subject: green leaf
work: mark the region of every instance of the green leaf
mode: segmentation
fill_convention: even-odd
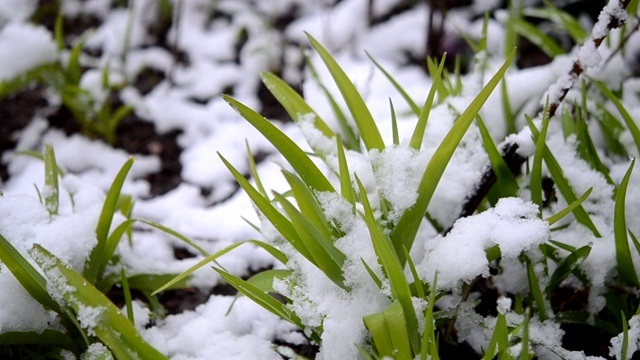
[[[557,43],[554,39],[544,33],[531,23],[521,18],[513,18],[513,25],[516,32],[530,41],[551,58],[564,54],[564,50]]]
[[[331,138],[335,137],[336,135],[330,128],[317,114],[300,95],[285,82],[275,75],[268,72],[262,72],[261,75],[262,80],[265,85],[287,112],[295,122],[299,122],[301,116],[306,116],[309,114],[315,115],[315,127],[323,133],[326,137]]]
[[[563,261],[559,263],[552,275],[546,290],[549,297],[566,277],[574,271],[589,256],[591,249],[591,245],[586,245],[570,253]]]
[[[33,258],[43,270],[48,282],[53,286],[78,315],[86,319],[87,314],[91,314],[91,320],[82,325],[90,328],[103,343],[108,346],[115,356],[120,359],[168,359],[144,341],[133,325],[116,307],[108,298],[94,287],[84,278],[42,247],[37,244],[29,251]]]
[[[368,150],[376,149],[382,151],[385,147],[384,143],[377,126],[369,110],[357,89],[338,64],[324,47],[311,36],[307,33],[309,40],[322,59],[331,74],[345,101],[356,124],[367,149]]]
[[[193,241],[184,235],[174,230],[163,225],[149,220],[139,219],[135,219],[135,221],[141,222],[157,229],[175,237],[190,246],[197,250],[200,254],[204,256],[208,256],[209,254],[208,252],[198,245]]]
[[[592,80],[592,81],[609,100],[613,102],[621,115],[625,123],[631,134],[635,144],[636,145],[637,155],[640,155],[640,130],[631,116],[620,101],[616,96],[605,84],[600,81]]]
[[[58,214],[59,200],[58,168],[52,146],[46,143],[44,151],[45,179],[45,187],[48,190],[44,192],[44,200],[45,206],[51,217]]]
[[[629,359],[628,355],[629,339],[629,332],[628,323],[625,315],[623,311],[620,311],[622,320],[623,330],[623,339],[621,347],[621,355],[620,359],[625,359],[623,360]]]
[[[402,264],[406,260],[401,250],[404,247],[410,249],[423,218],[440,179],[456,148],[470,125],[493,90],[501,80],[515,55],[515,48],[503,65],[472,102],[469,106],[458,118],[449,132],[436,150],[423,175],[418,190],[418,198],[415,204],[402,215],[391,235],[391,239]]]
[[[270,270],[262,271],[254,275],[246,281],[264,292],[269,292],[274,293],[276,292],[273,286],[273,281],[276,279],[283,279],[288,277],[292,274],[292,270],[284,269],[272,269]]]
[[[127,316],[131,323],[135,325],[131,293],[128,281],[124,268],[122,268],[120,273],[121,277],[121,282],[124,296],[125,300],[125,304],[127,312]]]
[[[580,144],[581,154],[584,159],[589,163],[592,168],[602,174],[610,185],[614,186],[614,183],[610,176],[607,168],[603,164],[596,150],[596,148],[593,142],[587,125],[584,119],[583,112],[580,108],[576,108],[576,133]]]
[[[421,360],[425,360],[429,357],[434,360],[439,360],[438,339],[436,338],[434,329],[435,325],[435,321],[434,310],[435,304],[439,297],[437,295],[437,271],[436,273],[430,287],[430,292],[427,307],[425,314],[425,327],[422,338],[421,349]]]
[[[400,144],[398,129],[397,122],[396,113],[391,98],[389,98],[390,111],[391,115],[392,128],[392,132],[393,144],[396,146]]]
[[[596,118],[604,139],[606,146],[605,152],[617,155],[627,157],[628,153],[624,145],[619,140],[621,134],[625,129],[623,125],[617,120],[615,116],[608,111],[602,104],[597,104],[599,111]]]
[[[379,278],[366,262],[361,257],[361,261],[366,270],[375,283],[378,286],[381,290],[383,285],[382,282]]]
[[[400,84],[394,79],[392,75],[377,62],[369,53],[365,51],[365,53],[374,64],[378,68],[394,87],[402,97],[413,112],[416,116],[420,116],[421,109],[417,105],[406,92]]]
[[[0,333],[0,345],[48,345],[66,349],[75,353],[79,353],[80,350],[74,340],[69,335],[57,330],[46,329],[41,332],[28,331],[22,332],[6,332]]]
[[[502,355],[508,348],[508,331],[505,314],[498,314],[497,321],[490,342],[486,351],[482,359],[485,360],[492,360],[497,354],[500,358],[501,353]]]
[[[344,147],[341,140],[338,136],[337,141],[337,151],[339,166],[339,174],[341,191],[341,195],[354,206],[354,214],[355,210],[356,198],[352,183],[347,161],[346,159]]]
[[[591,187],[579,198],[573,202],[564,209],[546,219],[550,226],[552,225],[573,211],[585,201],[591,193],[594,187]]]
[[[264,136],[267,140],[271,142],[278,151],[289,163],[308,186],[317,191],[326,191],[335,192],[334,188],[323,174],[304,151],[280,130],[266,119],[254,111],[238,101],[224,94],[223,97],[231,106],[235,110],[241,115]]]
[[[500,191],[503,197],[511,197],[516,196],[519,190],[519,186],[516,180],[492,139],[489,132],[484,123],[480,115],[477,115],[476,119],[482,138],[485,149],[488,155],[493,169],[496,175]]]
[[[263,197],[267,198],[268,196],[266,190],[265,190],[258,173],[254,157],[252,153],[249,145],[248,140],[245,139],[245,145],[252,178],[254,179],[257,188],[259,192]]]
[[[532,202],[538,206],[539,211],[539,215],[541,218],[543,205],[542,178],[542,163],[544,152],[546,148],[545,144],[547,131],[548,129],[550,117],[548,110],[549,101],[547,97],[547,103],[546,103],[542,121],[542,129],[540,135],[535,139],[536,146],[530,179],[530,184],[531,198]]]
[[[434,74],[432,73],[433,82],[430,89],[428,96],[419,115],[419,118],[410,141],[410,146],[415,149],[419,150],[421,147],[430,111],[433,105],[433,101],[435,96],[436,90],[442,83],[441,75],[445,63],[446,53],[442,57],[440,64]]]
[[[539,317],[541,321],[545,321],[548,317],[546,313],[546,305],[537,277],[536,273],[534,271],[532,263],[530,259],[526,257],[526,262],[527,274],[530,290],[533,296],[538,312]]]
[[[631,163],[624,177],[621,182],[616,195],[614,213],[614,231],[616,254],[618,272],[623,279],[630,285],[638,287],[640,285],[628,242],[625,209],[625,202],[627,189],[630,178],[635,162],[635,157]]]
[[[522,346],[520,357],[520,360],[530,360],[531,358],[529,352],[529,327],[530,315],[530,311],[528,308],[525,312],[525,318],[522,324],[522,338],[521,342]]]
[[[403,312],[403,308],[398,301],[395,301],[382,312],[366,316],[363,319],[365,325],[371,335],[372,339],[377,351],[378,356],[381,358],[386,357],[401,360],[412,360],[411,346]]]
[[[230,171],[236,180],[251,199],[256,206],[269,221],[288,242],[292,244],[301,255],[308,259],[313,258],[309,250],[305,247],[304,243],[299,240],[299,236],[292,224],[280,211],[273,206],[270,200],[262,196],[223,156],[219,154],[220,158]]]
[[[310,261],[322,271],[337,285],[346,290],[349,288],[344,284],[344,278],[342,270],[346,257],[339,249],[334,246],[330,238],[326,237],[283,196],[275,192],[275,199],[280,203],[291,220],[292,225],[299,236],[299,238],[311,255]]]
[[[301,179],[294,174],[282,169],[283,175],[290,186],[294,197],[302,215],[322,233],[323,237],[332,242],[332,230],[328,223],[324,212],[318,203],[316,198],[312,192]]]
[[[272,246],[263,242],[256,240],[246,240],[231,245],[217,252],[206,257],[184,272],[170,280],[160,287],[155,290],[151,295],[157,295],[158,293],[172,288],[178,284],[183,284],[183,281],[194,272],[204,266],[236,248],[246,243],[250,243],[260,247],[268,252],[282,263],[286,263],[288,261],[286,256]],[[134,285],[134,278],[129,278],[130,285],[134,288],[139,288]]]
[[[379,224],[374,217],[367,195],[366,191],[360,180],[356,177],[365,213],[363,216],[369,230],[374,250],[382,266],[391,287],[392,298],[400,303],[406,324],[406,330],[409,335],[409,339],[414,353],[419,353],[420,342],[417,319],[413,305],[410,288],[404,273],[402,264],[389,238],[381,229]]]
[[[107,252],[111,250],[112,245],[108,245],[108,234],[117,206],[120,193],[126,177],[134,161],[133,157],[130,157],[120,170],[113,182],[107,194],[96,229],[96,236],[98,243],[92,251],[85,264],[83,273],[86,279],[93,285],[101,275],[101,271],[102,265],[107,263],[113,254]]]

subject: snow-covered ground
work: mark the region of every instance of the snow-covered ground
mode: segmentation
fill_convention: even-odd
[[[334,130],[340,128],[322,90],[303,69],[304,57],[308,55],[331,93],[340,94],[316,54],[309,51],[306,31],[328,48],[362,93],[387,145],[393,143],[388,98],[395,104],[401,144],[381,153],[349,154],[351,170],[358,173],[366,189],[385,188],[383,195],[398,211],[412,206],[423,169],[455,121],[455,111],[462,112],[504,60],[504,27],[497,16],[489,22],[487,43],[488,65],[484,77],[473,71],[463,77],[463,93],[432,109],[421,153],[412,153],[407,146],[417,119],[400,95],[366,56],[365,50],[388,70],[419,105],[424,101],[432,81],[418,65],[407,64],[410,58],[424,56],[428,11],[423,3],[372,26],[368,23],[369,1],[345,0],[333,5],[326,1],[300,0],[240,1],[172,0],[177,10],[165,39],[189,60],[179,63],[168,49],[154,44],[150,26],[159,20],[161,0],[129,0],[129,8],[112,8],[109,0],[63,0],[66,17],[92,15],[101,25],[86,35],[85,71],[81,84],[98,98],[105,95],[99,81],[101,70],[108,65],[112,78],[127,84],[120,93],[124,103],[133,106],[136,116],[155,125],[158,133],[178,130],[182,183],[166,194],[150,198],[150,185],[144,177],[161,169],[157,155],[137,155],[122,192],[134,197],[133,217],[151,220],[186,235],[210,254],[246,239],[262,238],[247,222],[261,223],[247,195],[237,189],[235,181],[216,153],[220,153],[242,173],[249,174],[245,141],[254,153],[267,154],[257,168],[265,187],[282,193],[289,188],[280,171],[284,162],[272,146],[222,99],[220,93],[231,91],[235,99],[259,111],[261,102],[258,93],[261,71],[279,72],[290,84],[300,85],[305,99]],[[16,149],[1,154],[10,176],[0,187],[0,233],[24,254],[34,244],[40,244],[79,271],[96,241],[94,233],[106,191],[130,154],[101,142],[50,127],[41,113],[18,136]],[[496,208],[461,221],[444,237],[424,225],[412,251],[421,276],[429,282],[438,271],[441,289],[457,289],[460,281],[490,274],[483,251],[498,243],[509,269],[494,280],[501,291],[517,293],[527,283],[524,271],[515,264],[520,252],[550,239],[549,225],[537,218],[526,183],[520,185],[520,198],[501,201]],[[305,342],[296,329],[242,296],[227,315],[233,296],[214,295],[195,310],[169,316],[148,327],[149,312],[140,301],[136,307],[136,325],[149,343],[173,359],[281,359],[271,342],[275,339],[292,344]],[[588,305],[595,312],[602,308],[603,283],[615,272],[612,188],[602,176],[577,157],[573,137],[565,141],[559,121],[550,124],[547,142],[578,196],[593,186],[594,192],[584,204],[603,237],[598,238],[568,216],[566,228],[553,232],[553,239],[577,247],[592,243],[593,251],[583,266],[593,286]],[[36,0],[0,0],[0,82],[69,53],[58,53],[52,33],[43,26],[26,21],[37,8]],[[489,162],[477,125],[472,124],[450,163],[431,202],[429,213],[446,228],[451,227]],[[134,230],[132,243],[123,240],[116,251],[127,274],[180,274],[203,258],[175,259],[173,248],[187,246],[178,239],[142,225]],[[535,116],[549,86],[568,72],[575,54],[557,56],[550,64],[526,69],[511,68],[506,76],[512,109]],[[10,272],[2,268],[0,275],[0,332],[43,329],[49,325],[49,314],[25,292]],[[38,159],[16,153],[23,150],[42,151],[45,143],[53,146],[58,164],[66,171],[60,186],[74,197],[62,196],[59,215],[51,220],[34,187],[44,190],[44,164]],[[218,259],[218,263],[237,277],[277,265],[267,252],[247,243]],[[587,72],[615,88],[631,73],[626,64],[640,45],[640,38],[634,36],[626,53],[614,55],[607,65],[582,53],[579,58],[596,65]],[[462,29],[467,36],[477,37],[482,31],[482,12],[496,8],[498,1],[477,1],[463,10],[451,9],[444,27],[448,35]],[[507,135],[499,87],[480,112],[495,142],[502,143]],[[128,83],[147,67],[166,77],[146,95]],[[207,265],[194,274],[189,284],[208,291],[223,281]],[[283,119],[271,119],[287,135],[308,151],[306,140],[314,135]],[[627,196],[627,214],[640,214],[640,174],[633,172]],[[640,102],[635,94],[640,83],[633,79],[626,81],[624,102],[633,117],[640,116]],[[619,183],[630,165],[628,159],[609,157],[600,151],[615,183]],[[343,335],[357,342],[362,323],[353,328],[339,323],[325,328]],[[401,4],[401,0],[372,1],[374,19]],[[345,351],[333,342],[332,348],[321,350],[326,359],[338,359],[341,354],[358,354],[354,347]],[[620,138],[631,155],[636,153],[632,136],[626,129]],[[633,233],[640,234],[640,217],[627,216],[627,225]],[[522,133],[519,141],[526,155],[532,155],[529,134]],[[297,16],[283,29],[276,27],[277,21],[292,12]],[[567,206],[560,195],[544,218]],[[527,126],[523,115],[515,122],[518,130]],[[327,309],[324,315],[333,320],[341,313]],[[612,51],[603,46],[599,52],[606,59]],[[601,150],[606,140],[592,135]],[[246,37],[236,59],[236,50],[242,36]],[[49,102],[60,102],[51,92]],[[568,96],[579,99],[579,91]],[[114,227],[125,219],[119,216]],[[119,273],[119,267],[106,270]]]

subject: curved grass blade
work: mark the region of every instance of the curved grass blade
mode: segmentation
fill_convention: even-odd
[[[546,290],[550,298],[550,296],[567,276],[573,272],[589,256],[591,249],[591,245],[586,245],[569,254],[563,261],[558,264],[558,266],[552,275]]]
[[[434,327],[435,329],[435,318],[434,311],[435,303],[439,298],[436,291],[437,287],[438,274],[436,273],[430,287],[430,292],[426,311],[425,312],[425,327],[422,339],[421,360],[425,360],[429,357],[434,360],[439,360],[438,339],[435,334]]]
[[[280,233],[285,239],[295,247],[298,252],[308,259],[312,259],[313,258],[309,250],[305,247],[304,243],[299,240],[299,236],[292,224],[284,215],[273,206],[270,200],[262,196],[225,158],[219,154],[220,158],[230,171],[239,184],[251,199],[256,206],[269,221]]]
[[[60,331],[49,329],[45,329],[40,333],[32,331],[18,332],[4,332],[0,334],[0,345],[29,345],[33,346],[44,345],[54,346],[68,350],[74,353],[80,353],[78,346],[70,336]]]
[[[390,111],[391,115],[392,129],[392,133],[393,145],[399,145],[400,143],[398,130],[396,114],[391,98],[389,98]]]
[[[267,198],[268,196],[257,171],[257,169],[254,157],[250,148],[248,140],[245,139],[245,146],[250,167],[251,175],[254,181],[259,192],[263,197]]]
[[[315,116],[315,127],[319,130],[328,138],[332,138],[336,135],[330,128],[317,114],[300,95],[285,82],[275,75],[268,72],[262,72],[261,75],[262,80],[265,85],[287,112],[295,122],[299,121],[301,116],[312,114]]]
[[[614,213],[614,231],[617,265],[618,271],[621,277],[630,285],[638,287],[640,284],[631,254],[627,236],[627,231],[625,209],[626,192],[630,178],[635,162],[635,157],[631,163],[624,177],[621,182],[616,195]]]
[[[130,323],[135,324],[134,318],[134,314],[132,304],[132,298],[128,280],[124,268],[122,268],[120,273],[121,277],[121,283],[124,296],[125,300],[125,304],[127,313],[127,318],[132,322]]]
[[[335,192],[331,184],[323,174],[304,151],[280,130],[266,119],[248,107],[236,100],[228,96],[223,95],[224,100],[262,134],[285,158],[307,185],[318,191],[326,191]]]
[[[544,1],[545,7],[531,8],[522,9],[525,16],[534,17],[551,21],[561,26],[571,37],[574,42],[579,44],[586,40],[589,34],[572,15],[556,7],[551,1],[546,0]]]
[[[440,64],[434,74],[432,71],[432,76],[433,82],[426,100],[421,111],[420,110],[419,118],[410,141],[410,146],[415,149],[419,150],[421,147],[430,111],[433,106],[433,102],[436,91],[442,84],[442,73],[446,57],[446,52],[442,57]]]
[[[184,235],[174,230],[163,225],[149,220],[139,219],[133,219],[136,221],[146,224],[166,233],[175,237],[197,250],[200,254],[204,256],[208,256],[209,254],[208,252],[198,245],[193,241]]]
[[[529,333],[530,309],[525,309],[525,317],[522,323],[522,336],[521,343],[522,347],[520,355],[520,360],[530,360],[531,358],[529,351],[529,344],[530,340],[529,337]]]
[[[476,119],[481,135],[485,149],[489,157],[492,166],[496,175],[501,194],[505,197],[511,197],[517,195],[519,188],[517,181],[504,160],[492,139],[480,115],[477,115]]]
[[[564,209],[546,219],[550,226],[552,225],[573,211],[585,201],[591,193],[594,187],[590,187],[580,198],[573,202]]]
[[[515,56],[515,48],[503,65],[472,102],[469,106],[458,118],[449,132],[436,150],[425,171],[418,188],[418,198],[415,204],[402,215],[391,235],[392,242],[402,265],[406,261],[402,248],[411,249],[416,234],[426,212],[431,199],[446,167],[459,143],[470,125],[493,90],[503,77]]]
[[[482,359],[485,360],[493,360],[496,356],[500,359],[503,358],[499,355],[508,348],[508,331],[505,314],[499,313],[497,317],[497,321],[489,344],[485,353]]]
[[[29,251],[33,258],[44,271],[44,275],[76,313],[84,313],[88,311],[95,314],[94,320],[82,325],[91,329],[96,335],[114,354],[119,359],[137,358],[144,359],[168,359],[144,341],[133,325],[116,307],[108,298],[89,283],[80,275],[42,247],[37,244]]]
[[[629,348],[629,331],[628,324],[624,311],[620,310],[623,328],[623,339],[621,347],[621,355],[620,359],[629,359],[629,357],[627,356]]]
[[[45,206],[50,216],[58,215],[59,199],[58,169],[52,145],[46,143],[44,151],[45,181],[45,187],[48,191],[44,191],[44,200]]]
[[[377,126],[369,110],[357,89],[338,64],[324,47],[314,39],[308,32],[307,36],[315,50],[317,51],[331,74],[343,97],[356,124],[367,149],[368,150],[376,149],[382,151],[385,147],[384,142],[380,134]]]
[[[548,317],[546,313],[546,306],[544,298],[536,275],[534,271],[532,263],[530,259],[526,258],[527,275],[531,293],[532,293],[538,312],[539,317],[541,321],[545,321]]]
[[[96,229],[96,237],[98,242],[96,246],[92,251],[85,264],[83,274],[89,283],[94,284],[100,275],[99,269],[102,263],[110,259],[112,255],[104,253],[107,245],[108,234],[113,218],[115,212],[117,208],[118,201],[124,181],[134,161],[133,157],[130,157],[120,170],[113,182],[107,194]]]
[[[366,262],[361,257],[361,261],[366,270],[373,280],[376,285],[377,285],[381,290],[383,285],[381,280],[379,278]]]
[[[420,116],[421,110],[413,100],[406,92],[402,86],[394,79],[392,75],[373,58],[369,53],[365,51],[365,53],[367,56],[373,63],[383,74],[389,81],[402,97],[413,112],[416,116]]]
[[[356,180],[358,184],[362,202],[365,212],[364,219],[367,224],[375,252],[382,266],[391,287],[392,296],[401,306],[406,325],[406,330],[409,335],[409,341],[414,354],[420,353],[420,342],[417,318],[412,301],[410,288],[404,273],[402,264],[388,236],[384,233],[375,219],[364,187],[356,175]]]

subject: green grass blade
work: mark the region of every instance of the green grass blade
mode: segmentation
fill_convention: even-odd
[[[314,258],[305,246],[303,242],[299,241],[299,236],[292,224],[281,212],[273,206],[270,200],[264,197],[245,179],[243,175],[239,172],[221,155],[219,155],[224,164],[225,164],[239,184],[251,199],[256,206],[269,221],[280,233],[285,239],[295,247],[297,251],[301,253],[305,258],[310,259]]]
[[[542,121],[542,129],[539,136],[537,136],[536,143],[536,148],[531,172],[530,181],[531,200],[538,206],[539,211],[539,215],[541,218],[543,203],[542,180],[542,164],[544,153],[546,147],[545,142],[550,118],[548,110],[548,98]]]
[[[355,150],[359,152],[361,150],[360,137],[358,133],[353,129],[340,106],[337,102],[334,97],[320,79],[316,71],[314,66],[309,57],[305,57],[306,63],[311,75],[311,77],[321,89],[330,105],[336,119],[345,138],[345,145],[347,148]]]
[[[108,234],[117,206],[120,193],[126,177],[134,161],[133,157],[130,157],[120,170],[113,182],[107,194],[100,216],[96,229],[96,236],[98,243],[91,253],[85,264],[84,273],[85,278],[93,285],[101,274],[99,271],[100,264],[109,260],[111,256],[105,253],[105,249],[107,242]]]
[[[515,118],[516,118],[511,108],[510,94],[509,94],[507,82],[506,78],[504,78],[501,83],[501,93],[503,113],[504,114],[505,120],[507,127],[507,134],[511,134],[516,132]]]
[[[268,195],[264,187],[257,171],[257,167],[255,161],[255,159],[249,145],[248,140],[245,139],[245,146],[247,154],[250,167],[251,175],[254,181],[259,192],[263,197],[267,198]]]
[[[332,242],[332,230],[321,207],[320,207],[315,196],[302,180],[294,174],[284,170],[282,172],[286,180],[289,184],[293,193],[294,197],[302,215],[322,233],[323,237]]]
[[[339,175],[340,179],[341,195],[354,206],[354,214],[355,212],[355,208],[356,198],[352,183],[347,161],[346,159],[344,147],[341,140],[338,136],[337,141],[337,151],[339,166]]]
[[[112,257],[122,237],[131,227],[136,220],[129,219],[120,224],[109,236],[106,241],[104,247],[101,258],[99,258],[100,262],[97,267],[96,272],[98,274],[102,274]]]
[[[371,336],[379,357],[390,358],[401,360],[409,360],[413,359],[410,343],[402,307],[398,301],[395,301],[382,312],[366,316],[363,320]]]
[[[190,246],[197,250],[200,254],[204,256],[208,256],[209,254],[208,252],[198,245],[195,242],[184,235],[174,230],[163,225],[149,220],[139,219],[134,220],[148,225],[166,233],[175,237]]]
[[[539,317],[541,321],[545,321],[548,317],[546,313],[546,306],[542,291],[540,287],[538,282],[537,275],[535,274],[531,260],[527,258],[526,261],[527,275],[531,293],[532,293],[538,312]]]
[[[505,314],[498,314],[497,321],[493,332],[492,337],[482,360],[492,360],[496,355],[500,356],[508,347],[508,331]]]
[[[51,217],[58,214],[59,200],[58,168],[52,146],[46,143],[44,153],[45,177],[45,188],[48,190],[44,192],[44,200],[45,206]]]
[[[550,1],[544,1],[545,7],[531,8],[527,8],[523,10],[524,15],[548,20],[562,26],[563,30],[569,34],[574,42],[579,44],[584,42],[590,34],[580,25],[579,21],[570,14],[558,8]]]
[[[397,146],[398,145],[400,144],[398,129],[397,122],[396,113],[391,98],[389,98],[390,111],[391,115],[392,129],[392,134],[393,144]]]
[[[591,193],[594,187],[590,187],[580,198],[573,202],[564,209],[546,219],[550,226],[552,225],[573,211],[585,201]]]
[[[593,169],[601,173],[610,185],[615,186],[615,185],[609,174],[608,169],[603,164],[597,152],[589,131],[588,127],[583,115],[581,109],[577,108],[576,125],[576,134],[580,143],[583,157],[590,165]]]
[[[308,186],[318,191],[326,191],[335,192],[331,184],[309,157],[298,145],[289,138],[280,130],[266,119],[248,107],[236,100],[223,94],[223,97],[230,105],[235,110],[242,116],[264,136],[284,157]]]
[[[390,284],[393,299],[397,300],[402,307],[402,311],[404,315],[410,342],[414,353],[419,353],[420,343],[417,318],[415,312],[412,301],[410,288],[404,273],[402,264],[389,238],[382,230],[374,217],[365,189],[360,180],[356,177],[360,192],[362,203],[365,211],[364,218],[369,230],[373,246],[376,253]]]
[[[530,311],[528,308],[525,312],[525,318],[522,324],[523,328],[522,329],[522,338],[521,340],[522,348],[520,356],[520,360],[530,360],[531,358],[529,352],[529,327],[530,315]]]
[[[132,324],[116,307],[108,298],[89,283],[79,274],[64,264],[56,257],[40,246],[36,244],[30,253],[36,262],[41,266],[48,281],[70,305],[77,314],[84,314],[88,311],[95,314],[94,319],[82,325],[91,329],[101,341],[105,343],[117,358],[166,359],[166,357],[145,342]]]
[[[589,256],[591,249],[591,245],[586,245],[570,253],[563,261],[559,263],[552,275],[546,290],[549,297],[554,292],[564,279],[576,269]]]
[[[47,289],[46,279],[40,274],[38,270],[33,267],[29,261],[25,259],[5,237],[0,234],[0,260],[4,265],[14,276],[31,296],[46,308],[59,312],[60,307],[52,298]]]
[[[621,355],[620,359],[626,359],[630,358],[626,355],[628,354],[629,340],[629,332],[628,323],[625,315],[623,311],[620,311],[622,320],[623,330],[623,340],[621,348]]]
[[[306,34],[309,40],[322,59],[331,74],[343,97],[356,124],[367,149],[368,150],[376,149],[382,151],[385,147],[384,143],[377,126],[370,112],[360,94],[355,86],[327,50],[310,35]]]
[[[228,253],[234,249],[246,243],[251,243],[264,249],[282,263],[286,263],[287,259],[285,255],[272,246],[263,242],[255,240],[247,240],[233,244],[217,252],[206,257],[193,266],[164,284],[152,292],[151,295],[156,295],[160,292],[170,289],[177,284],[179,284],[197,270],[220,257]],[[132,279],[130,279],[130,283],[134,288]]]
[[[273,281],[276,279],[283,279],[288,277],[292,274],[292,270],[284,269],[272,269],[270,270],[262,271],[254,275],[246,281],[259,289],[264,292],[269,292],[274,293],[276,292],[273,286]]]
[[[265,85],[278,101],[285,109],[294,121],[299,122],[301,116],[305,116],[312,113],[315,117],[315,127],[323,133],[326,137],[331,138],[335,137],[336,135],[330,128],[315,112],[302,97],[285,82],[275,75],[268,72],[263,72],[261,75],[262,80]]]
[[[127,318],[132,322],[130,323],[135,324],[134,317],[132,302],[132,298],[128,280],[124,268],[122,268],[120,273],[121,277],[121,283],[124,296],[125,300],[125,304],[127,313]]]
[[[277,300],[272,296],[246,281],[239,278],[220,269],[213,268],[221,277],[240,292],[264,308],[282,319],[287,321],[303,329],[305,329],[298,317],[292,312],[282,303]]]
[[[556,159],[551,152],[545,145],[544,150],[544,159],[548,169],[556,186],[569,205],[579,200],[578,199],[570,185],[563,175],[562,169]],[[573,213],[577,221],[592,231],[595,237],[601,238],[601,235],[593,223],[588,214],[582,206],[579,205],[573,209]],[[536,142],[539,134],[537,130],[528,116],[525,116],[530,128],[534,142]]]
[[[513,19],[514,30],[520,35],[524,37],[534,44],[547,55],[552,58],[564,54],[564,50],[557,43],[553,38],[545,34],[534,25],[527,21],[521,18]]]
[[[438,340],[436,337],[434,329],[435,325],[434,309],[437,298],[437,271],[430,286],[430,292],[426,311],[425,312],[425,328],[422,336],[421,355],[421,360],[425,360],[428,358],[435,360],[439,360],[438,345]]]
[[[435,72],[431,72],[432,76],[433,82],[422,109],[419,114],[419,118],[410,141],[410,146],[415,149],[420,149],[422,144],[423,139],[427,124],[428,119],[437,88],[442,85],[442,77],[441,77],[446,57],[446,52],[442,57],[440,64]]]
[[[381,280],[380,279],[365,261],[361,257],[361,261],[366,270],[373,280],[378,287],[378,288],[382,289],[382,287],[383,285]]]
[[[415,115],[420,116],[421,110],[413,100],[406,92],[400,84],[394,79],[392,75],[377,62],[369,53],[365,51],[365,53],[374,64],[383,74],[389,81],[402,97]]]
[[[289,217],[295,229],[299,235],[300,242],[301,240],[311,255],[310,261],[327,275],[334,283],[342,288],[347,289],[344,283],[344,278],[342,270],[346,257],[339,249],[335,247],[329,238],[323,236],[321,232],[283,196],[276,193],[275,198],[282,206]]]
[[[592,80],[593,82],[608,99],[613,102],[621,115],[625,123],[631,134],[635,144],[636,145],[637,155],[640,155],[640,130],[631,116],[617,97],[605,84],[600,81]]]
[[[597,106],[599,111],[596,118],[603,135],[606,146],[606,152],[625,157],[627,157],[628,153],[624,145],[620,141],[620,134],[624,131],[624,127],[613,114],[606,109],[600,102]]]
[[[486,100],[505,74],[515,55],[515,48],[503,65],[456,121],[451,129],[435,152],[426,169],[419,185],[417,202],[403,214],[391,235],[391,239],[402,264],[406,260],[401,249],[405,247],[410,250],[416,234],[440,179],[447,165],[459,143],[473,120],[477,115]]]
[[[499,151],[489,133],[480,115],[477,115],[476,119],[481,135],[485,149],[489,157],[492,166],[496,175],[500,191],[503,197],[508,197],[517,196],[519,188],[517,181]]]
[[[421,281],[414,263],[410,256],[409,251],[404,247],[405,258],[406,257],[408,264],[410,270],[414,281],[413,283],[416,289],[416,293],[418,298],[423,299],[426,297],[425,290]]]
[[[617,191],[615,200],[614,217],[614,231],[616,252],[617,266],[620,276],[630,285],[638,287],[640,284],[631,254],[627,236],[627,232],[625,208],[626,193],[631,174],[635,163],[635,159],[633,159]]]

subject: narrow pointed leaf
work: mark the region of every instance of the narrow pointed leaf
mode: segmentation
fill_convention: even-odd
[[[517,195],[519,188],[517,181],[499,151],[489,133],[489,132],[480,116],[476,118],[485,149],[488,155],[493,169],[496,175],[501,194],[505,197],[511,197]]]
[[[406,92],[402,86],[394,79],[392,75],[373,58],[369,53],[365,51],[366,54],[369,58],[374,64],[383,74],[389,81],[402,97],[413,112],[416,116],[420,116],[421,110],[413,100]]]
[[[442,81],[441,77],[446,57],[446,52],[442,57],[440,64],[437,69],[432,75],[433,82],[426,100],[420,113],[419,118],[410,141],[410,146],[415,149],[420,149],[421,147],[430,111],[433,106],[433,102],[437,88],[441,85]]]
[[[58,169],[53,149],[51,145],[47,144],[44,151],[45,179],[45,188],[47,189],[44,193],[44,200],[45,206],[50,215],[53,216],[58,214],[59,200]]]
[[[324,212],[318,203],[316,197],[301,179],[295,175],[287,171],[283,170],[282,172],[286,180],[290,186],[297,204],[303,216],[311,222],[322,234],[326,239],[331,239],[331,229],[328,223]]]
[[[634,120],[617,97],[605,84],[600,81],[592,80],[593,82],[608,99],[613,102],[621,115],[625,123],[631,134],[635,144],[636,145],[637,155],[640,155],[640,130],[636,124]]]
[[[546,219],[550,226],[552,225],[570,213],[586,200],[591,193],[594,187],[591,187],[579,198],[573,202],[564,209]]]
[[[570,274],[589,256],[591,249],[591,245],[586,245],[570,253],[563,261],[558,264],[558,266],[552,275],[548,285],[547,286],[547,294],[552,294],[555,290],[566,277]]]
[[[614,231],[616,254],[618,272],[623,279],[629,284],[636,287],[640,286],[636,270],[630,250],[627,234],[625,207],[626,194],[628,185],[635,162],[635,159],[633,159],[620,185],[616,194],[614,213]]]
[[[345,101],[356,124],[367,149],[368,150],[376,149],[382,151],[385,147],[384,143],[377,126],[370,112],[360,94],[355,86],[335,60],[326,49],[311,36],[312,35],[306,34],[312,45],[322,59],[331,74]]]

